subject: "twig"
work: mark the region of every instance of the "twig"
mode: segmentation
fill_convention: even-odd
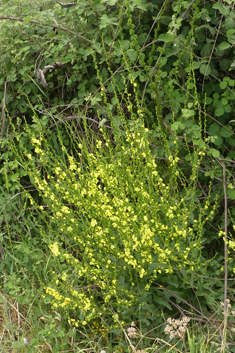
[[[152,69],[150,76],[147,80],[145,84],[142,97],[141,104],[141,109],[142,109],[144,101],[145,92],[150,80],[151,80],[152,76],[153,76],[154,72],[156,69],[161,57],[161,56],[160,54],[153,68]],[[166,45],[165,43],[163,49],[164,50],[166,46]]]
[[[174,293],[170,290],[165,287],[161,286],[159,283],[155,282],[152,282],[156,284],[160,287],[161,290],[165,290],[174,296],[174,297],[179,299],[186,304],[192,309],[197,312],[197,313],[201,315],[200,316],[204,318],[206,322],[210,322],[211,320],[210,316],[209,318],[200,311],[195,307],[186,301],[182,298],[178,296],[178,295]]]
[[[226,168],[224,164],[225,163],[220,162],[223,168],[223,176],[224,196],[224,231],[225,235],[224,240],[224,273],[225,271],[224,278],[224,325],[222,335],[223,345],[226,345],[226,339],[227,319],[227,314],[228,316],[227,309],[228,305],[227,300],[228,280],[228,266],[227,253],[228,255],[227,246],[227,230],[228,222],[227,211],[228,213],[227,206],[227,200],[226,179]],[[221,351],[224,350],[222,347]]]
[[[74,6],[78,4],[76,3],[71,3],[63,4],[56,0],[55,1],[63,8],[69,8]]]
[[[181,16],[181,17],[183,20],[189,10],[192,6],[193,4],[196,0],[193,0],[185,11]]]
[[[2,118],[1,135],[1,141],[3,140],[4,132],[5,125],[6,115],[6,99],[7,85],[7,81],[5,81],[4,88],[4,95],[2,107]],[[3,149],[3,146],[2,147]]]
[[[54,64],[45,66],[43,70],[39,69],[38,69],[36,73],[37,75],[37,79],[38,83],[39,83],[45,87],[47,87],[49,84],[46,82],[45,75],[50,69],[54,70],[58,69],[62,67],[62,65],[61,61],[59,61]]]
[[[219,33],[220,28],[222,23],[223,15],[222,15],[220,19],[220,20],[218,28],[216,35],[210,55],[207,65],[205,73],[203,78],[202,87],[202,94],[204,90],[204,85],[205,79],[209,66],[210,62],[212,58],[212,55],[215,49],[216,43],[217,45],[217,40]]]
[[[55,29],[64,31],[72,34],[86,41],[91,44],[95,44],[94,43],[85,37],[84,37],[77,33],[68,29],[69,28],[65,28],[58,25],[50,24],[45,24],[41,21],[32,19],[28,22],[42,25],[46,26],[50,26]],[[20,17],[6,16],[0,16],[0,20],[13,20],[17,21],[24,22],[24,19]]]

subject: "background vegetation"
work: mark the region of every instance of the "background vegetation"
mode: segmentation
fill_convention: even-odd
[[[235,269],[234,256],[234,203],[235,195],[234,172],[234,100],[235,96],[234,57],[235,29],[233,1],[194,1],[95,0],[72,3],[43,0],[32,2],[12,0],[0,5],[0,87],[0,99],[2,103],[0,172],[1,280],[1,341],[4,352],[56,352],[105,351],[109,352],[186,351],[194,352],[221,351],[234,351],[233,284]]]

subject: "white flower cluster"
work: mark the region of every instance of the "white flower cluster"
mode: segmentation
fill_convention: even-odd
[[[165,331],[166,334],[170,334],[170,339],[177,338],[183,338],[184,335],[187,329],[187,325],[190,320],[190,318],[186,316],[185,316],[181,319],[177,319],[177,320],[169,318],[168,317],[167,322],[170,324],[166,326],[164,331]]]
[[[127,329],[127,333],[130,338],[137,338],[138,336],[138,335],[135,324],[136,323],[132,322],[130,327]]]

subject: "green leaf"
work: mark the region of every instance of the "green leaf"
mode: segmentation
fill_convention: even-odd
[[[221,50],[225,50],[231,47],[231,45],[227,42],[222,42],[221,44],[220,42],[219,49]]]
[[[218,124],[214,122],[214,123],[211,124],[208,129],[209,134],[213,135],[217,134],[220,129],[220,128],[219,124]]]
[[[232,37],[235,32],[235,28],[231,28],[227,30],[226,33],[227,38],[231,37],[231,35]]]
[[[218,10],[219,10],[220,13],[225,16],[230,14],[230,12],[229,8],[225,6],[218,3],[216,3],[211,7]]]
[[[121,43],[121,47],[123,50],[127,50],[128,49],[130,45],[130,41],[128,40],[123,40]]]
[[[221,89],[225,89],[227,87],[227,83],[228,82],[224,81],[219,83],[221,84],[219,85]]]
[[[219,135],[214,135],[213,137],[212,135],[211,141],[217,146],[221,146],[223,144],[223,140],[221,136]]]
[[[213,157],[218,158],[220,156],[220,152],[218,150],[211,148],[210,150]]]
[[[147,5],[146,1],[142,0],[133,0],[133,4],[138,8],[144,11],[148,10],[147,9],[148,3]]]
[[[210,65],[209,65],[204,64],[200,66],[200,74],[201,72],[204,76],[208,76],[211,72],[211,68]]]
[[[167,63],[167,58],[165,57],[161,57],[160,60],[160,65],[163,66]]]
[[[231,60],[227,59],[222,59],[219,64],[220,64],[220,68],[224,71],[228,70],[228,69],[230,66]]]
[[[221,136],[225,137],[229,137],[233,135],[233,131],[231,127],[232,126],[227,126],[226,128],[224,127],[221,128],[220,132]]]
[[[207,105],[211,104],[213,100],[212,99],[211,97],[206,97],[206,105]]]
[[[176,132],[178,130],[183,130],[185,128],[185,124],[182,123],[178,121],[179,122],[174,122],[171,126],[172,131]]]
[[[151,274],[156,268],[157,270],[159,267],[159,263],[149,263],[148,266],[150,270]]]
[[[188,118],[195,115],[195,111],[194,110],[186,109],[182,109],[182,113],[183,117]]]
[[[156,296],[154,296],[154,302],[155,302],[160,305],[160,307],[164,306],[168,308],[170,310],[171,308],[168,301],[166,299]]]
[[[99,27],[101,29],[105,28],[110,24],[115,24],[116,20],[116,18],[112,17],[111,18],[109,17],[105,14],[101,16],[100,21],[101,21]]]
[[[136,61],[137,57],[137,54],[135,50],[133,49],[128,49],[130,50],[126,50],[128,51],[126,52],[128,56],[132,62]]]
[[[172,42],[174,40],[174,36],[170,34],[163,34],[163,33],[159,35],[158,40],[161,41],[166,42],[164,43]]]
[[[235,189],[228,189],[227,187],[227,195],[228,195],[230,199],[235,200]]]
[[[30,22],[32,17],[29,15],[25,17],[23,23],[27,23]]]
[[[227,105],[228,104],[228,100],[226,98],[222,98],[221,102],[222,102],[223,105]]]
[[[194,69],[198,69],[200,66],[200,62],[196,61],[193,62],[193,67]]]
[[[223,115],[224,113],[224,108],[222,107],[218,107],[215,111],[215,115],[218,117]]]
[[[118,103],[118,99],[115,95],[111,100],[112,104],[114,105]]]

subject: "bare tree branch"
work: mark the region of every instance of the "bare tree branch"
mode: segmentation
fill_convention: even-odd
[[[56,0],[57,3],[63,8],[69,8],[73,6],[77,5],[77,3],[73,3],[63,4]]]
[[[46,26],[50,26],[55,29],[60,30],[73,34],[73,35],[82,39],[90,43],[90,44],[94,44],[94,43],[85,37],[84,37],[77,33],[68,29],[69,28],[65,28],[58,25],[53,24],[47,25],[49,24],[45,24],[41,21],[32,19],[28,22],[42,25]],[[6,16],[0,16],[0,20],[12,20],[17,21],[24,22],[24,19],[20,17]]]

